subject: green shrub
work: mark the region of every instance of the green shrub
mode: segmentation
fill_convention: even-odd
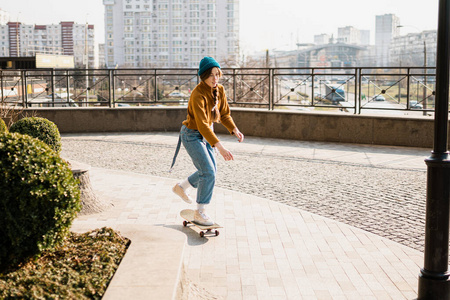
[[[74,179],[71,171],[66,162],[61,159],[57,153],[44,143],[29,136],[16,133],[7,133],[0,135],[0,269],[19,263],[25,259],[39,254],[43,250],[51,248],[60,243],[69,232],[69,228],[77,213],[81,209],[78,181]]]
[[[56,152],[59,153],[61,150],[61,139],[59,131],[55,123],[52,122],[47,119],[39,117],[25,117],[12,124],[9,130],[11,132],[15,132],[29,135],[42,141],[48,145]]]
[[[8,132],[8,129],[6,124],[2,118],[0,118],[0,133]]]

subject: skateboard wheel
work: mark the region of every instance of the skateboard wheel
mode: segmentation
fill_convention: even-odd
[[[188,223],[187,221],[183,221],[183,226],[186,227]]]
[[[215,235],[218,236],[219,235],[219,231],[217,230],[215,230]]]
[[[200,237],[204,237],[204,232],[202,231],[200,231],[199,235],[200,233]]]

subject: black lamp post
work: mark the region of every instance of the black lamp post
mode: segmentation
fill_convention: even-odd
[[[447,146],[448,138],[449,83],[450,13],[450,0],[439,0],[436,73],[436,93],[434,135],[434,146],[431,156],[425,160],[427,167],[427,191],[424,266],[420,271],[418,285],[418,299],[450,299],[450,273],[448,269],[449,249],[450,180],[450,159]]]

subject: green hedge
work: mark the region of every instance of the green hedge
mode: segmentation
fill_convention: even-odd
[[[69,228],[77,213],[81,209],[78,181],[74,179],[71,171],[67,164],[48,146],[39,140],[26,135],[15,133],[0,134],[0,268],[20,262],[60,243],[69,232]]]
[[[12,124],[9,131],[29,135],[42,141],[51,147],[55,152],[60,153],[62,145],[59,131],[56,125],[52,122],[47,119],[39,117],[25,117]]]

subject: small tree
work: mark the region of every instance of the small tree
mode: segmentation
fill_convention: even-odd
[[[48,146],[39,140],[26,135],[15,133],[4,133],[0,137],[0,270],[12,264],[17,264],[29,257],[37,255],[42,251],[60,243],[69,232],[70,226],[80,208],[80,193],[77,182],[74,178],[68,165]]]
[[[10,128],[10,132],[15,132],[28,135],[38,139],[42,141],[52,148],[55,152],[59,154],[62,146],[60,134],[58,129],[56,125],[52,122],[47,119],[39,117],[25,117],[12,124]]]

